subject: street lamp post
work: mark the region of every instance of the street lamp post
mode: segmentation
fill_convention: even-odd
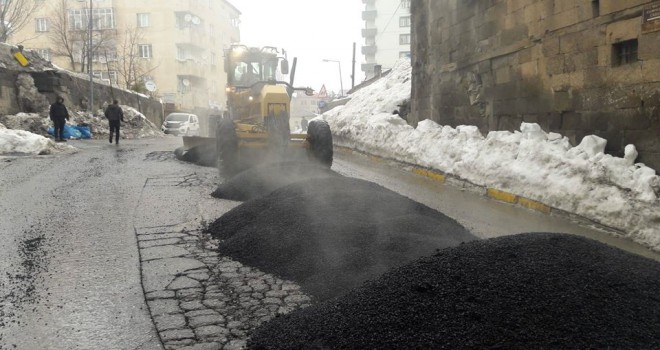
[[[340,97],[344,97],[343,94],[343,82],[341,70],[341,64],[339,60],[337,60],[323,59],[323,62],[333,62],[337,63],[339,68],[340,86]]]

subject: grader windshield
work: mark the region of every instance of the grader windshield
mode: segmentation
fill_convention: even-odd
[[[272,50],[268,48],[261,49],[249,48],[242,46],[234,46],[228,51],[229,75],[229,84],[235,86],[249,86],[261,81],[267,82],[277,80],[279,58],[276,50]]]

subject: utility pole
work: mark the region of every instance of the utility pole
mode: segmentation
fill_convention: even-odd
[[[355,85],[355,74],[356,56],[356,44],[354,41],[353,46],[352,67],[351,82],[351,89],[353,89]]]
[[[89,104],[90,110],[94,115],[94,88],[92,66],[92,46],[93,42],[92,38],[93,26],[93,1],[91,0],[89,2],[89,10],[88,17],[89,15],[88,32],[89,39],[88,50],[88,69],[90,84],[90,99]]]

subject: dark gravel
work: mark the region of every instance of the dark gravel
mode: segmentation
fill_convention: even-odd
[[[448,249],[393,270],[342,297],[324,302],[275,319],[263,325],[254,332],[249,344],[250,349],[474,349],[660,349],[660,263],[581,237],[548,233],[527,233],[511,236],[472,242]]]
[[[368,279],[377,277],[390,268],[402,265],[422,256],[429,255],[440,249],[477,239],[457,222],[441,213],[371,182],[339,176],[297,182],[278,189],[265,196],[252,199],[233,209],[209,225],[207,231],[220,240],[219,251],[245,264],[299,283],[305,291],[320,300],[338,296],[358,286]]]
[[[339,176],[337,173],[322,165],[310,162],[294,161],[271,163],[253,167],[238,174],[218,186],[218,187],[211,195],[216,198],[240,201],[244,201],[253,198],[265,195],[281,187],[297,182],[317,178],[321,178]]]

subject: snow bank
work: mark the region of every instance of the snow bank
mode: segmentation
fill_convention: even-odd
[[[411,83],[411,68],[408,60],[400,60],[389,75],[351,95],[351,101],[320,116],[330,123],[337,144],[380,156],[435,169],[482,186],[492,187],[542,202],[553,207],[583,216],[600,223],[624,231],[631,239],[660,251],[660,180],[654,170],[642,164],[634,164],[637,154],[634,145],[627,145],[623,159],[604,154],[606,140],[594,135],[585,137],[579,145],[572,147],[567,138],[555,133],[545,133],[538,124],[522,123],[519,132],[493,131],[484,137],[475,126],[443,126],[426,119],[413,128],[392,112],[403,102],[410,99]]]
[[[27,131],[7,129],[0,123],[0,154],[23,154],[42,155],[75,151],[74,147],[62,144],[58,144],[47,138]]]

